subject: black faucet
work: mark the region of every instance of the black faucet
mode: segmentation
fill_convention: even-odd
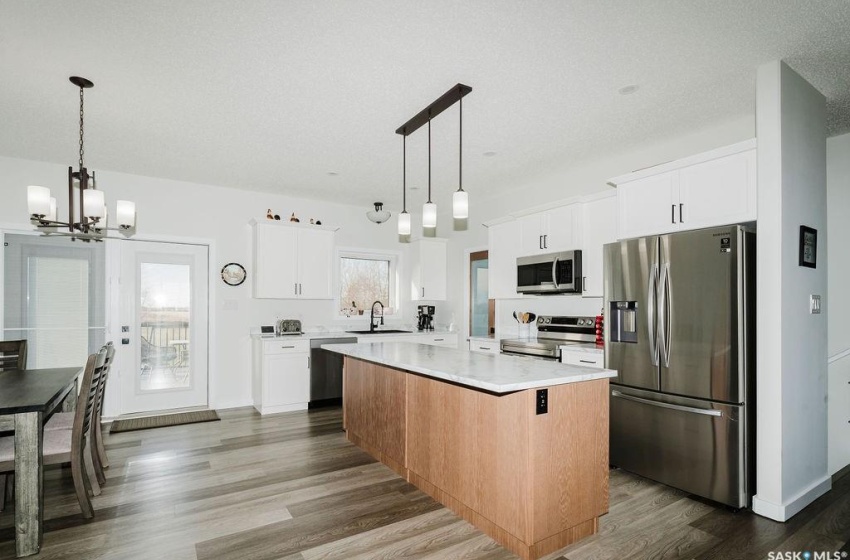
[[[371,309],[370,324],[370,332],[374,332],[376,328],[375,321],[375,306],[380,304],[381,308],[380,321],[380,325],[384,325],[384,319],[383,315],[384,311],[384,306],[381,301],[377,300],[377,301],[373,302]]]

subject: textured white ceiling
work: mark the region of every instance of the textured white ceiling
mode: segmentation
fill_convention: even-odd
[[[402,141],[393,130],[458,81],[474,87],[464,103],[464,183],[480,195],[505,191],[531,177],[566,165],[753,113],[755,69],[762,63],[782,58],[823,92],[828,99],[830,134],[850,131],[850,3],[846,0],[671,0],[353,1],[89,0],[3,1],[0,5],[0,155],[73,164],[76,160],[77,92],[66,77],[76,74],[90,78],[97,86],[86,95],[88,167],[360,204],[382,199],[393,211],[400,206]],[[433,189],[442,197],[455,188],[457,173],[457,111],[455,106],[433,121]],[[408,139],[408,186],[426,186],[426,133],[424,128]],[[625,97],[617,90],[633,83],[641,88]],[[408,197],[413,207],[423,201],[421,189]]]

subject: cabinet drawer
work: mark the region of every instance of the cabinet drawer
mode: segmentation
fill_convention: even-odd
[[[498,342],[485,342],[473,340],[469,340],[469,350],[473,352],[488,354],[500,354],[500,346]]]
[[[578,352],[562,351],[561,362],[566,364],[578,366],[597,368],[604,368],[604,354],[600,353],[599,354],[582,352]]]
[[[457,335],[429,335],[417,337],[416,342],[423,344],[456,348],[457,346]]]
[[[309,341],[301,339],[299,340],[291,340],[281,339],[283,340],[265,341],[263,350],[266,355],[273,354],[302,353],[309,352]]]

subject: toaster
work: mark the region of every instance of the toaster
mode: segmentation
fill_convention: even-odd
[[[277,321],[275,328],[275,335],[298,335],[303,334],[300,320],[294,319],[282,319]]]

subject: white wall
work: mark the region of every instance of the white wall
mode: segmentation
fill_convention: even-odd
[[[846,248],[850,240],[850,198],[850,133],[827,140],[827,164],[828,236],[830,240],[828,251],[828,281],[830,290],[828,324],[828,351],[830,362],[828,368],[829,390],[829,435],[828,473],[833,474],[850,463],[850,323],[845,319],[850,313],[850,292],[847,287],[850,276],[850,251]]]
[[[216,317],[216,340],[211,355],[216,364],[211,383],[210,404],[216,408],[250,405],[250,349],[249,328],[272,323],[276,317],[300,318],[306,327],[331,325],[364,327],[369,318],[361,318],[358,323],[337,320],[333,301],[302,301],[258,300],[251,298],[251,231],[248,221],[252,218],[264,218],[267,207],[286,218],[294,211],[304,222],[311,217],[320,219],[324,225],[339,226],[336,243],[340,246],[405,252],[406,245],[399,244],[394,219],[382,225],[372,224],[364,215],[368,209],[276,195],[97,170],[99,187],[103,189],[112,213],[116,199],[127,199],[136,201],[138,216],[137,236],[165,236],[212,240],[216,252],[209,268],[215,287],[211,294],[211,309]],[[60,203],[60,216],[66,215],[67,165],[61,165],[0,157],[0,226],[33,230],[26,218],[26,185],[38,184],[50,187]],[[250,279],[238,287],[226,286],[219,278],[220,268],[227,262],[239,262],[246,267]],[[387,322],[413,321],[415,308],[409,299],[408,280],[405,276],[401,282],[401,308],[406,315]],[[108,399],[106,415],[115,414],[115,398]]]
[[[783,63],[777,61],[759,67],[757,77],[758,191],[757,292],[757,491],[752,508],[759,514],[781,521],[788,519],[831,487],[827,470],[827,346],[827,305],[821,315],[809,314],[809,294],[819,294],[827,304],[826,166],[825,99],[820,93]],[[818,230],[818,267],[813,269],[798,266],[799,225],[807,225]]]

